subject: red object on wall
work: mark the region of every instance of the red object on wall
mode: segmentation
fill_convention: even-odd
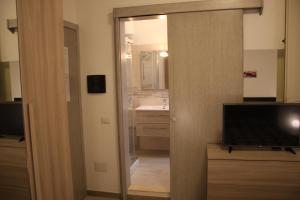
[[[246,71],[243,73],[243,77],[246,78],[256,78],[257,76],[257,72],[255,71]]]

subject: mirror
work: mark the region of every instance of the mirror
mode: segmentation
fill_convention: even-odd
[[[277,102],[283,102],[284,100],[285,71],[285,49],[265,49],[261,50],[245,50],[244,53],[244,101],[254,101]]]
[[[16,17],[17,19],[16,10],[16,2],[13,0],[1,0],[0,3],[0,102],[6,102],[21,101],[21,90],[20,71],[19,62],[18,39],[17,28]]]
[[[275,1],[272,9],[265,9],[262,14],[248,12],[244,13],[244,71],[243,75],[244,79],[244,101],[261,102],[284,102],[285,78],[285,30],[286,26],[285,19],[285,0]],[[264,24],[268,21],[267,25]],[[270,5],[266,5],[267,8]],[[268,23],[272,21],[273,23]]]
[[[1,162],[0,178],[5,177],[5,181],[1,181],[0,198],[4,199],[27,200],[31,199],[29,175],[26,166],[26,142],[24,130],[24,122],[22,104],[21,83],[20,74],[19,55],[18,40],[17,23],[16,0],[0,0],[0,148],[0,152],[4,149],[5,154],[2,154]]]
[[[168,55],[166,51],[142,51],[140,55],[141,70],[141,87],[143,90],[150,89],[155,90],[159,90],[168,89],[168,79],[167,74],[168,76],[167,65],[167,57]]]
[[[125,32],[124,34],[126,55],[125,56],[126,60],[127,86],[133,93],[145,93],[150,94],[154,92],[162,92],[168,90],[168,50],[167,27],[167,21],[165,16],[152,16],[148,18],[135,18],[135,20],[131,20],[125,21]]]

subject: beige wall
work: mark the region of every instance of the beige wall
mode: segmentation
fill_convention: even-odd
[[[16,17],[16,1],[14,0],[0,0],[0,61],[5,62],[16,61],[19,59],[18,50],[18,41],[17,34],[12,34],[7,28],[7,19],[15,19]]]
[[[187,2],[192,0],[108,0],[91,0],[87,1],[81,0],[77,0],[77,14],[80,27],[80,39],[82,87],[85,150],[87,177],[87,185],[89,190],[105,191],[110,192],[120,192],[120,186],[119,161],[118,150],[117,117],[115,73],[114,52],[113,24],[112,13],[114,7],[119,7],[174,2]],[[245,30],[250,32],[245,34],[245,47],[251,49],[261,48],[261,44],[264,40],[268,45],[263,46],[276,47],[280,46],[277,38],[282,38],[283,28],[280,24],[283,19],[277,20],[283,16],[282,12],[283,8],[272,10],[273,6],[277,8],[281,5],[284,0],[265,0],[265,12],[261,17],[256,14],[247,14],[245,21]],[[107,78],[107,94],[90,95],[86,93],[86,74],[105,74]],[[103,172],[96,172],[94,169],[95,162],[104,166]],[[105,117],[110,120],[110,124],[101,124],[101,118]],[[270,32],[268,26],[272,26]],[[259,41],[256,37],[260,37]]]
[[[77,12],[77,5],[76,0],[63,0],[63,16],[64,20],[77,24],[78,23]]]
[[[283,49],[285,45],[281,42],[285,37],[285,0],[264,0],[264,8],[262,17],[257,14],[251,13],[244,15],[244,49]]]
[[[278,55],[278,50],[245,50],[244,53],[244,71],[257,71],[257,78],[244,78],[244,97],[277,97],[277,77]]]

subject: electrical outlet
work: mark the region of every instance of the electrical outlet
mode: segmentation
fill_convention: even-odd
[[[97,172],[107,172],[107,164],[105,163],[101,163],[95,162],[94,165],[94,170]]]

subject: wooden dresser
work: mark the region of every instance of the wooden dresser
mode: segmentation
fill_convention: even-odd
[[[234,150],[230,154],[227,149],[223,149],[221,145],[213,145],[215,144],[207,146],[208,166],[208,200],[300,200],[300,150],[297,150],[297,155],[284,151],[270,151],[248,150]]]
[[[0,138],[0,199],[7,200],[30,200],[30,193],[29,182],[26,164],[26,155],[25,142],[20,142],[16,139],[8,139]]]

